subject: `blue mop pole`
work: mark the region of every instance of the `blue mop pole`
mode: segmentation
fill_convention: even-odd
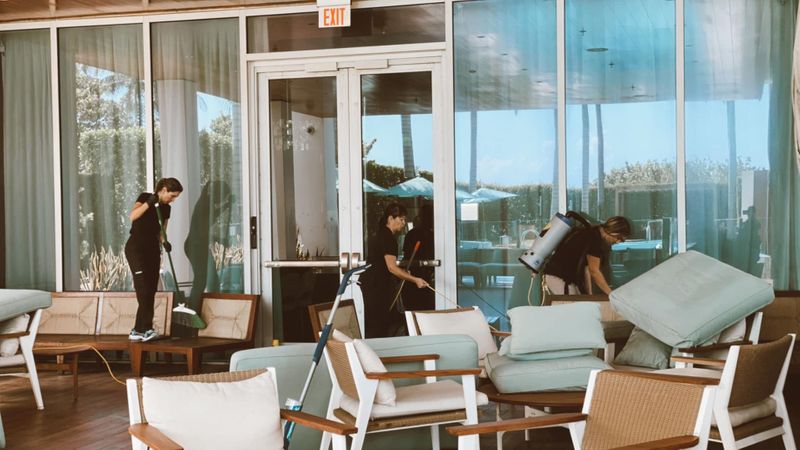
[[[287,409],[297,411],[301,410],[314,374],[322,355],[331,331],[334,318],[341,299],[346,289],[350,282],[351,277],[366,270],[370,265],[368,264],[364,266],[352,269],[345,273],[338,289],[333,306],[327,321],[321,333],[319,341],[316,346],[309,372],[300,396],[299,400],[287,398],[286,405]],[[284,430],[284,450],[288,450],[296,423],[287,420]]]

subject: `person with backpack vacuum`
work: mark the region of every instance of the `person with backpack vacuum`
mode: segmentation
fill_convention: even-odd
[[[125,246],[125,253],[133,278],[133,283],[137,298],[138,306],[135,324],[129,335],[130,341],[148,341],[159,337],[153,328],[154,304],[158,285],[160,266],[160,243],[167,252],[171,251],[171,244],[164,238],[162,243],[162,235],[158,211],[163,219],[163,227],[166,229],[171,209],[170,204],[177,199],[183,190],[181,183],[176,178],[161,178],[156,185],[155,193],[144,192],[139,195],[129,216],[132,223],[129,238]]]
[[[556,295],[565,294],[592,294],[592,285],[595,284],[606,295],[610,294],[611,289],[601,269],[603,265],[608,259],[612,244],[623,242],[632,234],[632,228],[630,222],[624,216],[615,216],[598,225],[591,225],[584,219],[575,213],[569,211],[566,216],[571,217],[584,225],[576,227],[570,233],[558,246],[553,255],[544,267],[544,282],[549,292]]]

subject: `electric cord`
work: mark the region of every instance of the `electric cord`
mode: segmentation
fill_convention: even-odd
[[[461,308],[458,304],[451,299],[446,296],[442,293],[431,286],[428,286],[428,288],[440,296],[445,300],[456,308]],[[501,313],[497,310],[487,303],[491,308],[505,317],[508,318],[506,314]],[[500,332],[494,327],[490,324],[487,324],[492,331]]]
[[[71,346],[38,346],[34,349],[43,350],[70,350],[83,349],[87,347],[97,353],[104,363],[110,375],[116,383],[120,384],[124,386],[126,383],[118,379],[114,374],[107,359],[106,359],[98,349],[93,346],[89,345],[75,345]]]

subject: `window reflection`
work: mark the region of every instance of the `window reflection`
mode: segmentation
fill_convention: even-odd
[[[455,131],[458,303],[464,306],[478,305],[491,321],[507,327],[505,312],[508,308],[528,303],[528,294],[531,281],[530,272],[516,260],[558,208],[556,124],[556,20],[555,2],[507,1],[487,0],[454,3]],[[537,289],[533,289],[531,301],[538,302]]]
[[[615,244],[605,265],[606,276],[616,288],[677,252],[676,201],[676,161],[674,3],[661,0],[629,1],[594,0],[571,0],[567,2],[566,41],[567,104],[567,209],[580,212],[592,221],[600,222],[611,216],[620,215],[627,217],[633,225],[633,234],[627,242]]]
[[[137,197],[146,187],[143,63],[141,25],[125,25],[84,28],[59,29],[59,61],[62,173],[62,188],[64,240],[64,289],[98,291],[131,289],[131,280],[123,250],[130,226],[128,214]]]

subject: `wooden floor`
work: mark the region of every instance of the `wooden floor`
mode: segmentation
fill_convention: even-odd
[[[97,364],[81,364],[79,400],[72,402],[72,378],[68,375],[57,375],[51,371],[40,373],[45,410],[37,411],[28,379],[0,377],[0,409],[5,427],[8,450],[70,449],[99,450],[130,449],[131,442],[127,434],[128,418],[125,387],[118,384]],[[567,430],[562,427],[531,432],[531,441],[525,442],[522,432],[505,434],[504,449],[562,450],[572,448]],[[148,375],[185,374],[185,364],[165,365],[148,365]],[[785,393],[787,399],[800,399],[800,376],[790,376]],[[800,401],[789,400],[788,405],[795,432],[795,440],[799,442],[797,430],[800,425]],[[131,375],[129,367],[123,364],[117,364],[112,366],[118,378],[123,380]],[[750,447],[759,450],[784,449],[781,440],[777,439],[772,442]],[[481,410],[481,421],[493,420],[495,408],[491,405]],[[481,449],[496,449],[493,435],[481,439]],[[224,370],[226,366],[204,366],[205,371]],[[521,408],[505,412],[504,417],[514,413],[518,418],[522,414]],[[719,445],[713,444],[708,448],[721,449]]]

